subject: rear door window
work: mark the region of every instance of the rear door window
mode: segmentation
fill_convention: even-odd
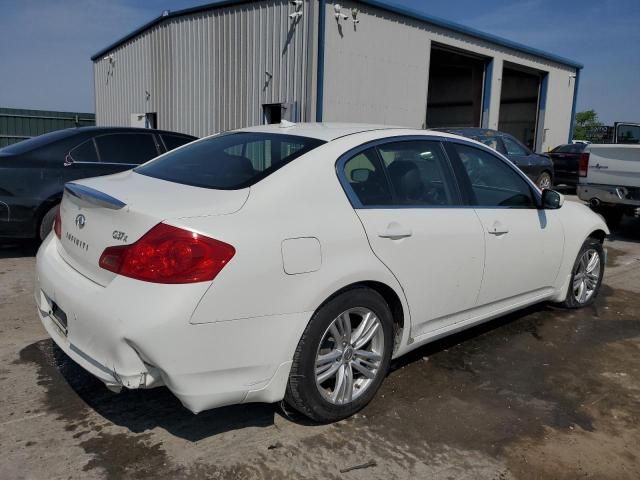
[[[160,158],[134,169],[137,173],[173,182],[205,188],[220,189],[236,189],[248,187],[269,175],[281,167],[326,142],[316,139],[291,135],[251,132],[238,132],[219,135],[192,143],[181,149],[170,152]]]
[[[95,139],[101,161],[105,163],[117,163],[133,165],[139,165],[159,155],[155,141],[152,134],[142,133],[115,133],[97,136]]]
[[[445,206],[457,203],[457,197],[452,172],[439,142],[417,140],[386,143],[378,147],[381,156],[384,162],[391,185],[395,203],[399,205],[430,206]]]
[[[517,142],[511,138],[503,135],[502,139],[504,143],[507,155],[522,156],[526,156],[529,154],[527,150]]]
[[[347,161],[344,166],[344,175],[353,192],[363,206],[378,206],[383,207],[393,205],[392,196],[390,186],[382,165],[374,148],[371,148],[356,155]]]
[[[73,162],[88,163],[96,163],[99,161],[93,139],[89,139],[77,146],[72,149],[69,153],[70,158]]]
[[[187,137],[179,135],[161,134],[162,139],[167,150],[168,151],[175,149],[194,140],[194,139]]]

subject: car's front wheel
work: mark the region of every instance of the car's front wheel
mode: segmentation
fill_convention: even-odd
[[[604,250],[600,241],[594,238],[588,238],[584,243],[575,261],[569,286],[566,298],[562,305],[567,308],[579,308],[590,305],[596,298],[600,290],[604,273],[605,263]]]
[[[337,421],[354,414],[369,403],[382,383],[388,369],[393,345],[393,326],[390,308],[382,296],[369,288],[356,288],[338,295],[319,308],[313,316],[300,341],[295,352],[285,399],[294,408],[313,420],[321,422]]]

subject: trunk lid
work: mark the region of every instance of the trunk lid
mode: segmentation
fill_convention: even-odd
[[[166,219],[228,214],[236,212],[244,205],[250,190],[214,190],[183,185],[149,177],[129,171],[118,174],[73,182],[66,185],[61,206],[62,230],[58,250],[63,259],[76,270],[96,283],[105,286],[116,276],[112,273],[99,267],[100,256],[107,247],[134,243],[154,226]]]

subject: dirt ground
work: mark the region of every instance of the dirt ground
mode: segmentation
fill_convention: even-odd
[[[628,219],[606,243],[610,255],[603,290],[593,307],[578,311],[566,311],[542,304],[419,349],[396,362],[373,403],[354,418],[331,425],[313,425],[275,405],[247,405],[191,414],[165,389],[112,393],[76,365],[51,343],[38,320],[32,295],[35,246],[26,244],[0,246],[0,478],[66,478],[357,479],[388,478],[435,479],[640,479],[640,221]]]

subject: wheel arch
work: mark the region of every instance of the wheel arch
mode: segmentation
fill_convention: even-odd
[[[316,309],[316,311],[337,296],[350,290],[361,288],[367,288],[376,292],[381,295],[388,305],[391,311],[394,331],[394,353],[397,351],[408,331],[407,327],[409,321],[408,314],[400,296],[395,289],[383,282],[375,280],[364,280],[351,283],[340,288],[325,299]]]

